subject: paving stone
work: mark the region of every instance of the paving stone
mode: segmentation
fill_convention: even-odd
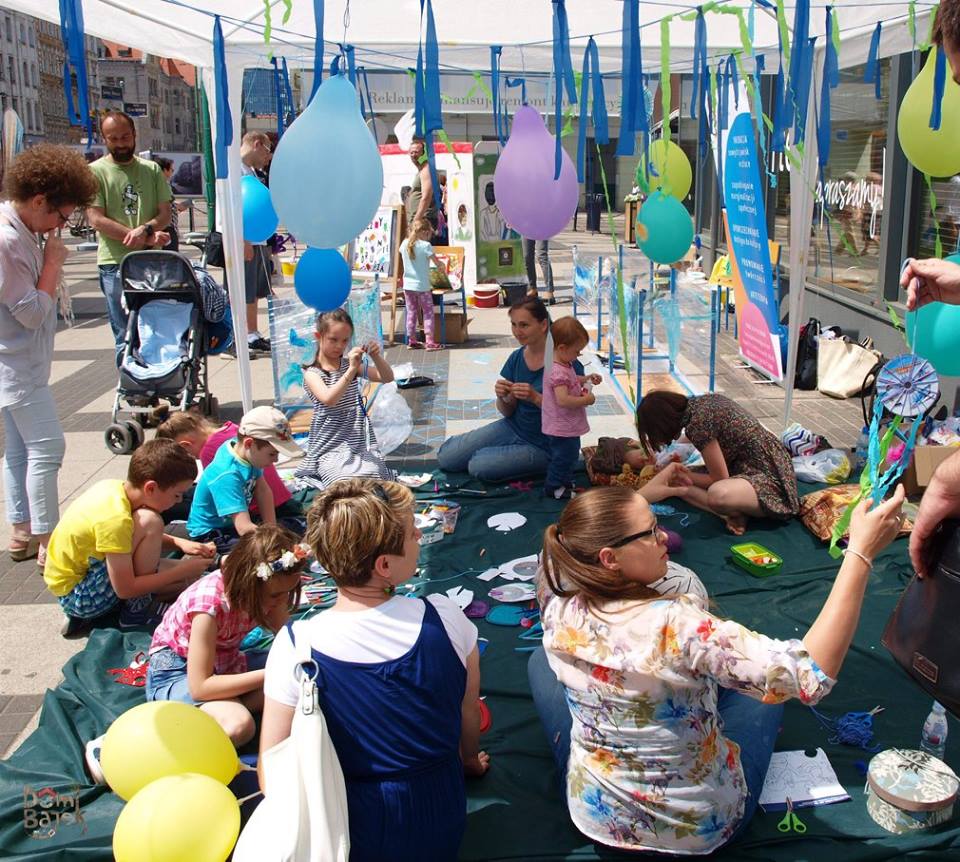
[[[42,705],[43,699],[43,695],[13,695],[0,699],[0,715],[21,716],[31,717]]]

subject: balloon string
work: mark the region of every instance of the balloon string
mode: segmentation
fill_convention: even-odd
[[[255,798],[263,795],[262,791],[258,791],[242,798],[238,798],[237,801],[238,806],[241,806],[248,801]]]

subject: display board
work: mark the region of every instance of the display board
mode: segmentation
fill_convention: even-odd
[[[396,262],[400,232],[397,230],[400,212],[398,208],[390,206],[381,206],[368,227],[358,236],[354,243],[353,271],[364,276],[378,275],[382,278],[389,278],[396,275]]]
[[[512,281],[526,278],[521,236],[507,225],[496,203],[494,187],[494,174],[500,154],[499,145],[495,142],[482,142],[476,145],[474,157],[475,183],[474,191],[477,281],[481,283],[497,281]]]

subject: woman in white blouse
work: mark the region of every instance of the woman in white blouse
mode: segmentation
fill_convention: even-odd
[[[697,594],[666,594],[661,585],[668,572],[667,542],[646,500],[626,488],[594,488],[576,497],[546,531],[539,588],[545,650],[532,654],[529,671],[532,692],[565,785],[570,815],[578,829],[596,842],[618,848],[682,854],[708,854],[731,840],[749,820],[756,806],[780,723],[784,700],[794,697],[813,704],[830,692],[854,634],[873,559],[899,532],[904,491],[899,486],[892,499],[871,509],[863,502],[853,514],[848,551],[821,612],[803,639],[775,640],[710,614]]]
[[[36,555],[42,567],[48,538],[59,518],[57,478],[66,446],[49,383],[57,314],[57,293],[67,249],[55,232],[63,227],[75,208],[88,205],[96,192],[97,182],[81,154],[66,147],[41,144],[20,154],[9,168],[4,179],[5,200],[0,205],[0,405],[5,433],[3,468],[7,519],[11,526],[9,552],[16,562]],[[41,250],[40,237],[47,236]]]

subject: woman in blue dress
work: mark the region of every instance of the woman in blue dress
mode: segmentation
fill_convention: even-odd
[[[334,607],[282,630],[274,643],[267,663],[260,753],[288,738],[299,697],[295,645],[307,640],[318,669],[318,698],[346,780],[352,862],[439,862],[456,858],[466,823],[464,775],[480,776],[488,769],[489,757],[479,749],[479,657],[476,628],[447,595],[429,595],[424,601],[395,594],[395,588],[416,574],[420,533],[415,527],[413,494],[401,484],[365,479],[341,480],[317,496],[308,516],[307,541],[339,587]]]

